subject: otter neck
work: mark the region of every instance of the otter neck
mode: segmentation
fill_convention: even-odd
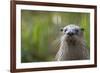
[[[75,40],[73,41],[72,39],[71,41],[67,41],[66,43],[69,49],[80,49],[83,44],[81,44],[83,43]]]

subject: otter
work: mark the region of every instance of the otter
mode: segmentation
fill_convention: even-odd
[[[84,29],[79,27],[80,26],[78,26],[74,24],[72,24],[65,26],[62,30],[61,28],[62,33],[63,33],[61,37],[60,44],[60,48],[57,53],[55,59],[57,61],[73,60],[84,60],[89,59],[89,53],[85,43],[84,36]]]

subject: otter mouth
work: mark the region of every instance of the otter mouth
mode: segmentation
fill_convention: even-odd
[[[73,42],[76,41],[72,38],[69,38],[65,41],[69,42]]]
[[[67,45],[74,45],[72,46],[76,45],[76,41],[74,39],[70,39],[65,41],[69,44]]]
[[[67,39],[70,40],[74,39],[74,36],[69,36],[68,34]]]
[[[71,43],[75,43],[76,41],[75,37],[73,36],[67,36],[66,41],[66,42]]]

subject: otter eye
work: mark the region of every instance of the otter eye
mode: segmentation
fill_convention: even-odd
[[[63,30],[66,32],[67,30],[68,29]]]
[[[77,29],[75,29],[75,32],[78,33],[80,31]]]

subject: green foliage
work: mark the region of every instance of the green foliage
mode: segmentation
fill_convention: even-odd
[[[42,11],[36,11],[26,10],[22,10],[21,13],[21,62],[34,62],[49,61],[53,61],[53,57],[54,58],[56,53],[59,48],[59,43],[60,31],[59,31],[61,27],[63,27],[69,24],[76,24],[84,28],[85,30],[85,34],[84,32],[85,36],[86,43],[89,49],[90,45],[90,17],[89,19],[90,15],[89,13],[83,13],[67,12],[58,12]]]

